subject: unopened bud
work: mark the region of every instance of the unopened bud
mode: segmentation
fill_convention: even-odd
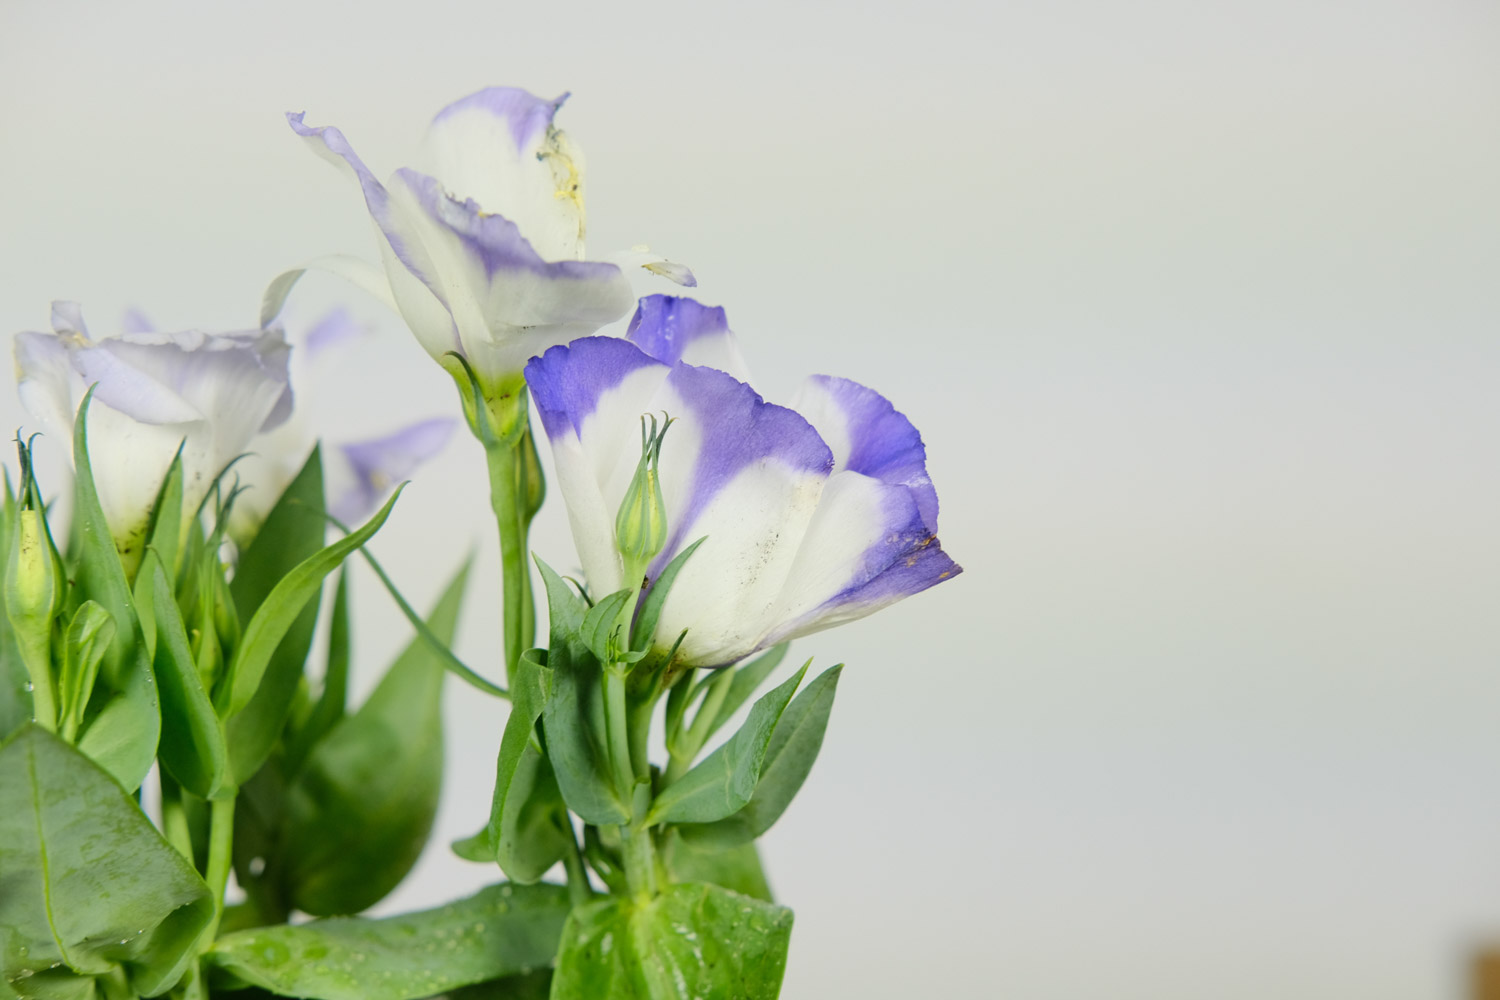
[[[642,416],[642,453],[636,471],[618,512],[615,527],[617,546],[628,566],[642,567],[658,554],[666,544],[668,528],[659,476],[659,460],[662,441],[672,419],[667,417],[658,434],[655,417],[649,417],[651,429],[647,430],[647,417]],[[625,581],[629,584],[639,581]]]
[[[5,582],[5,604],[11,621],[18,631],[34,630],[40,635],[50,635],[50,623],[62,596],[58,568],[55,563],[46,524],[42,512],[34,509],[22,509],[15,512],[17,520]]]

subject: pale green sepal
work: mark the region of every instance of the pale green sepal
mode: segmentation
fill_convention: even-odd
[[[698,547],[707,539],[704,535],[685,548],[668,563],[641,604],[631,636],[632,649],[643,650],[649,649],[665,602],[679,572]]]

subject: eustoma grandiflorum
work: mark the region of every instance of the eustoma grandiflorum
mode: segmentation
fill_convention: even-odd
[[[328,512],[320,448],[313,449],[278,494],[235,547],[222,544],[235,501],[244,488],[226,468],[257,431],[286,423],[288,349],[280,332],[159,334],[139,328],[120,338],[91,341],[72,305],[54,307],[54,334],[20,334],[15,340],[22,397],[48,429],[63,432],[75,470],[68,530],[52,529],[53,507],[36,481],[30,440],[18,441],[21,477],[0,508],[0,559],[5,579],[0,655],[0,993],[24,998],[159,996],[207,1000],[209,968],[219,986],[279,986],[255,970],[233,974],[235,927],[282,923],[293,909],[318,915],[354,913],[381,899],[410,870],[434,820],[442,769],[441,698],[445,667],[461,668],[448,651],[466,573],[460,572],[415,640],[356,711],[346,705],[350,629],[343,586],[335,599],[327,665],[317,685],[307,671],[323,581],[384,524],[394,498],[367,523],[325,547]],[[500,954],[483,938],[453,971],[435,970],[394,986],[401,959],[387,955],[380,989],[357,996],[419,996],[512,971],[515,953]],[[512,935],[502,900],[480,899],[401,919],[422,939],[442,936],[458,912]],[[356,480],[392,466],[390,441],[348,456]],[[561,923],[563,892],[536,891],[528,917]],[[154,765],[159,778],[159,824],[148,819],[139,789]],[[380,484],[371,480],[335,501],[364,507]],[[226,906],[231,866],[248,899]],[[520,956],[522,965],[548,961],[551,941]],[[410,464],[426,449],[406,442],[393,461]],[[378,927],[354,942],[368,949]]]
[[[514,881],[532,881],[557,859],[567,868],[575,906],[563,932],[551,989],[554,1000],[594,997],[776,997],[792,924],[790,911],[771,903],[753,844],[779,817],[806,779],[821,744],[841,667],[826,671],[797,692],[808,666],[755,701],[742,728],[700,760],[695,759],[776,666],[787,640],[867,615],[960,573],[936,539],[937,504],[920,435],[880,394],[846,379],[813,376],[788,407],[768,403],[726,369],[744,370],[722,312],[686,299],[643,299],[627,339],[587,338],[553,348],[527,365],[527,379],[547,433],[588,589],[580,594],[543,564],[551,614],[550,647],[523,655],[514,680],[513,709],[502,741],[491,822],[462,847],[467,857],[494,857]],[[650,763],[648,733],[663,698],[668,762],[664,769]],[[611,892],[594,899],[584,862]],[[579,850],[569,812],[583,820],[583,847]],[[740,667],[737,662],[771,646],[773,651]]]
[[[552,346],[589,334],[626,314],[634,300],[629,280],[616,264],[585,260],[584,162],[580,150],[553,122],[564,98],[546,101],[517,88],[490,87],[451,103],[433,119],[419,158],[420,169],[400,168],[382,185],[336,127],[305,125],[302,113],[288,114],[290,125],[323,158],[333,163],[358,184],[377,230],[383,270],[348,257],[325,258],[279,276],[268,289],[262,322],[273,319],[293,284],[308,267],[321,267],[345,275],[398,310],[425,350],[456,379],[471,428],[486,447],[504,571],[505,662],[509,671],[534,632],[524,541],[542,489],[529,430],[522,369],[529,358]],[[685,284],[694,284],[690,272],[659,257],[637,251],[628,261]]]
[[[254,436],[286,422],[293,405],[288,373],[289,348],[279,328],[233,333],[167,333],[139,331],[96,341],[90,338],[77,304],[59,301],[52,306],[53,333],[18,333],[14,344],[20,399],[44,431],[71,451],[75,413],[89,385],[95,386],[88,431],[94,450],[94,475],[100,503],[129,573],[140,563],[150,512],[170,466],[181,447],[183,509],[191,514],[203,502],[220,471],[245,450]]]

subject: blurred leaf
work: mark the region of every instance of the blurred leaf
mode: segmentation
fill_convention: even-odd
[[[168,576],[153,552],[142,564],[142,576],[151,586],[154,619],[157,633],[154,668],[160,698],[163,728],[159,751],[161,764],[184,789],[207,800],[219,794],[228,777],[229,755],[223,727],[199,678]]]
[[[781,643],[771,648],[757,658],[735,669],[728,691],[707,731],[709,738],[731,719],[736,711],[747,701],[784,658],[789,648],[790,643]]]
[[[459,988],[446,993],[446,1000],[549,1000],[552,975],[551,968],[543,968],[531,973],[511,976]]]
[[[485,888],[475,895],[433,910],[381,919],[332,918],[295,926],[277,926],[233,933],[221,938],[204,957],[217,971],[214,982],[227,989],[239,984],[259,986],[278,995],[326,1000],[409,1000],[550,965],[569,907],[566,889],[556,885],[514,886],[502,884]]]
[[[416,636],[394,662],[371,695],[356,712],[339,721],[313,749],[290,785],[285,803],[286,819],[281,843],[288,896],[295,907],[315,916],[360,912],[385,896],[405,876],[420,854],[435,818],[443,772],[441,693],[446,674],[442,662],[425,639]],[[445,590],[427,621],[431,629],[444,644],[452,642],[470,567],[466,562]]]
[[[139,787],[155,759],[161,725],[157,696],[144,648],[131,590],[96,492],[86,440],[87,415],[93,392],[92,387],[79,406],[74,429],[75,490],[72,529],[77,542],[78,562],[72,571],[74,584],[72,601],[95,600],[109,613],[116,625],[115,637],[101,664],[101,683],[96,686],[77,746],[131,791]]]
[[[8,615],[0,607],[0,741],[32,717],[34,711],[29,686],[30,680],[15,639]],[[0,510],[0,566],[7,565],[11,533],[11,519],[14,515],[16,503],[7,468],[4,475],[4,503]]]
[[[677,829],[683,839],[700,846],[726,848],[750,842],[764,834],[780,817],[804,783],[820,751],[842,669],[842,663],[827,670],[807,686],[787,708],[776,727],[762,765],[760,779],[749,802],[733,815],[714,823],[681,825]]]
[[[742,808],[754,794],[771,739],[781,716],[809,666],[805,664],[793,677],[757,701],[742,728],[732,737],[658,795],[647,818],[650,823],[705,823],[720,820]]]
[[[698,846],[687,842],[678,835],[683,828],[678,826],[666,837],[663,852],[664,863],[673,882],[700,882],[711,883],[766,902],[774,902],[755,843],[744,843],[724,849]]]
[[[309,749],[323,737],[346,714],[351,645],[348,599],[348,571],[341,570],[338,577],[330,622],[327,658],[320,694],[307,719],[289,736],[287,750],[287,768],[293,772],[299,769]]]
[[[141,994],[162,993],[174,983],[196,940],[214,916],[214,905],[207,887],[179,853],[164,841],[137,805],[111,777],[77,750],[35,725],[24,726],[0,748],[0,852],[4,891],[0,893],[0,957],[8,973],[45,970],[61,963],[83,974],[102,974],[122,965]]]
[[[546,664],[552,676],[543,715],[549,757],[566,805],[588,823],[598,825],[618,824],[628,819],[628,811],[620,801],[613,786],[607,750],[602,742],[605,732],[601,666],[577,635],[589,607],[548,565],[536,559],[549,597],[550,643]]]
[[[791,910],[708,884],[686,883],[670,886],[659,896],[643,904],[621,899],[606,899],[575,909],[564,929],[552,985],[551,1000],[696,1000],[700,998],[733,998],[737,1000],[774,1000],[779,994],[793,919]]]

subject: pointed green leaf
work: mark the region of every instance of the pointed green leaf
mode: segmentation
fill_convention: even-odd
[[[59,716],[66,739],[78,730],[96,681],[99,665],[112,643],[116,629],[113,619],[103,607],[94,601],[85,601],[76,611],[64,635],[62,668],[58,676]]]
[[[339,571],[331,615],[326,666],[318,699],[307,718],[287,739],[286,754],[286,769],[294,773],[300,768],[309,750],[346,714],[351,647],[348,598],[348,570]]]
[[[757,701],[742,728],[731,738],[658,795],[648,817],[650,823],[705,823],[720,820],[742,808],[753,795],[770,742],[781,716],[809,666],[805,664],[793,677]]]
[[[771,648],[757,658],[735,669],[734,678],[730,685],[728,692],[707,732],[709,738],[731,719],[736,711],[748,700],[771,673],[783,660],[789,648],[790,643],[781,643]]]
[[[382,919],[332,918],[294,926],[276,926],[232,933],[220,939],[204,957],[215,970],[214,981],[226,986],[255,985],[282,996],[335,1000],[409,1000],[542,967],[551,963],[569,906],[566,889],[554,885],[514,886],[501,884],[437,909]]]
[[[0,960],[10,975],[23,970],[42,971],[60,962],[84,974],[103,974],[120,965],[128,972],[138,993],[155,994],[172,986],[171,977],[211,919],[215,910],[207,887],[179,853],[163,840],[132,798],[110,776],[77,750],[36,726],[28,724],[0,746],[0,869],[5,890],[0,893]]]
[[[613,785],[604,735],[605,731],[601,668],[598,661],[577,636],[589,607],[548,565],[537,559],[548,595],[551,635],[547,663],[552,679],[543,715],[549,757],[566,805],[588,823],[599,825],[618,824],[628,819],[628,811],[620,801]]]
[[[147,537],[147,547],[158,554],[169,581],[175,581],[183,536],[183,484],[182,445],[180,445],[163,481],[152,514],[151,524]]]
[[[157,638],[154,665],[164,727],[159,752],[162,765],[182,787],[201,798],[212,799],[222,790],[228,777],[229,757],[223,727],[198,676],[187,637],[166,572],[153,556],[143,562],[142,570],[151,574]]]
[[[705,540],[706,536],[695,541],[676,556],[664,569],[642,603],[632,633],[631,647],[640,651],[648,648],[654,635],[663,607],[677,576],[686,562]]]
[[[289,657],[282,642],[301,615],[316,611],[316,599],[323,579],[383,526],[400,494],[400,488],[367,524],[300,563],[272,589],[249,622],[230,672],[232,688],[227,727],[231,748],[233,774],[241,781],[260,766],[280,732],[296,688],[311,637],[309,624],[305,645],[298,636],[300,658]],[[267,672],[274,652],[278,670]],[[244,710],[236,716],[236,704]]]
[[[380,900],[404,878],[421,853],[436,814],[443,769],[441,694],[446,671],[426,641],[414,637],[361,707],[335,725],[313,749],[288,790],[282,850],[288,897],[296,908],[314,915],[355,914]],[[444,592],[428,619],[431,629],[445,645],[452,641],[470,567],[466,562]]]
[[[708,849],[726,849],[751,842],[765,833],[780,818],[807,778],[821,748],[842,668],[841,663],[824,672],[796,697],[783,714],[776,728],[762,765],[760,780],[749,802],[740,810],[720,821],[701,824],[685,824],[675,828],[684,841]]]
[[[32,717],[34,711],[29,686],[30,680],[19,650],[8,615],[0,608],[0,741]],[[7,468],[4,472],[4,501],[0,511],[0,566],[7,565],[11,531],[11,520],[14,515],[16,503]]]
[[[606,899],[575,909],[564,929],[552,985],[551,1000],[694,1000],[698,998],[733,998],[737,1000],[775,1000],[780,991],[793,919],[791,910],[708,884],[683,883],[670,886],[659,896],[643,904],[621,899]]]
[[[129,790],[137,788],[155,760],[161,725],[156,693],[125,569],[101,507],[94,482],[86,437],[87,416],[93,392],[92,387],[79,406],[74,429],[75,492],[71,528],[77,540],[78,562],[72,570],[76,600],[97,600],[117,624],[114,639],[101,664],[99,680],[78,746]],[[134,560],[141,558],[138,550],[133,553]]]
[[[553,770],[534,745],[535,727],[546,703],[552,682],[545,649],[535,649],[524,652],[512,676],[511,706],[497,756],[495,787],[488,825],[460,850],[458,843],[454,849],[470,860],[497,861],[510,880],[522,884],[535,883],[562,857],[567,844],[555,815],[564,808]]]

